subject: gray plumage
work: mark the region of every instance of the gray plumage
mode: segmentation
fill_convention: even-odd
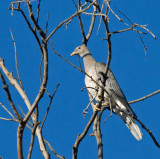
[[[105,85],[105,89],[107,92],[108,93],[104,92],[104,99],[102,103],[102,105],[108,105],[110,104],[113,111],[115,113],[123,120],[133,135],[137,140],[141,140],[142,139],[142,135],[141,131],[135,122],[132,116],[131,115],[137,116],[135,114],[129,105],[124,94],[123,93],[116,80],[111,70],[109,69],[105,78],[104,75],[106,65],[104,63],[96,62],[95,60],[88,49],[85,45],[83,45],[78,47],[77,47],[71,55],[71,56],[75,55],[79,55],[82,57],[84,65],[85,71],[88,75],[92,76],[93,79],[100,85],[102,85],[103,78],[107,79],[106,80]],[[98,96],[101,88],[89,77],[86,74],[85,77],[85,84],[89,93],[89,95],[91,95],[93,99],[98,99]]]

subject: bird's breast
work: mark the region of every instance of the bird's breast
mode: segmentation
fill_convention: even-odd
[[[97,84],[93,81],[96,81],[97,83],[97,77],[96,72],[93,73],[92,71],[94,70],[89,70],[91,71],[87,72],[88,75],[92,77],[93,78],[91,78],[86,75],[85,78],[85,84],[87,89],[90,95],[91,94],[93,97],[94,98],[97,96],[98,88]]]

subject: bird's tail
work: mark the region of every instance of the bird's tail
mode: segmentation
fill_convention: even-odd
[[[142,133],[140,129],[135,122],[133,118],[129,115],[121,111],[117,110],[119,109],[114,110],[116,109],[112,110],[124,121],[126,125],[129,129],[132,134],[138,141],[142,139]]]

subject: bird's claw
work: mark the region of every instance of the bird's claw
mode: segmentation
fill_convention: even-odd
[[[98,111],[101,110],[98,106],[98,102],[94,107],[94,111]]]
[[[101,102],[102,100],[102,98],[100,94],[98,94],[95,99],[96,99],[97,102]]]

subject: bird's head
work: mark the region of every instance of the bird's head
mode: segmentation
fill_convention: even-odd
[[[77,55],[81,55],[79,56],[83,57],[87,54],[90,54],[90,52],[87,47],[83,44],[83,45],[76,47],[76,49],[72,52],[70,56]]]

